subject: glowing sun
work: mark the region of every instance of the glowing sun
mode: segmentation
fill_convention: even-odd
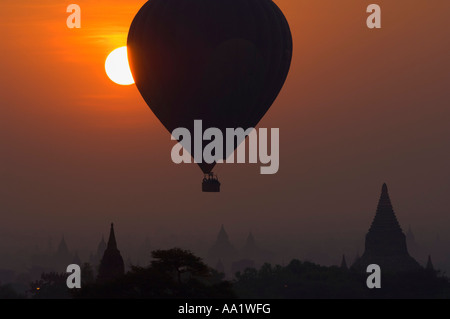
[[[127,52],[127,47],[123,46],[112,51],[108,56],[105,62],[105,69],[108,76],[112,81],[120,85],[129,85],[134,84],[134,80],[129,66]]]

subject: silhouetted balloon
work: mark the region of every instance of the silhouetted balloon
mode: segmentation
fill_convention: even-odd
[[[226,128],[241,128],[255,127],[273,103],[282,87],[288,74],[292,55],[292,39],[288,24],[280,9],[270,0],[149,0],[138,12],[131,25],[128,36],[128,53],[130,65],[136,85],[147,104],[170,133],[177,127],[184,127],[190,130],[193,139],[193,120],[203,120],[203,129],[214,127],[221,129],[224,134]],[[204,173],[209,173],[215,164],[201,163],[200,167]],[[224,159],[229,155],[224,153]]]

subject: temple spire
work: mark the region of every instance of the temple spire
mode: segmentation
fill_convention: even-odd
[[[248,236],[246,241],[247,245],[254,246],[256,245],[253,234],[252,233],[251,231]]]
[[[381,266],[385,271],[394,272],[420,269],[420,265],[409,255],[406,241],[406,237],[401,228],[393,209],[386,182],[381,187],[381,193],[374,218],[366,236],[364,253],[360,259],[356,260],[352,267],[364,271],[368,265],[373,263]]]
[[[348,268],[345,257],[345,254],[343,254],[340,268],[344,270],[347,270]]]
[[[110,234],[107,246],[108,249],[117,249],[117,245],[115,237],[114,229],[114,225],[115,224],[111,223]]]
[[[100,282],[105,282],[116,278],[124,274],[124,262],[119,250],[117,249],[117,245],[115,236],[113,222],[111,224],[110,234],[106,250],[104,251],[103,256],[100,263],[98,275],[97,280]]]
[[[431,259],[431,257],[429,254],[427,263],[426,268],[426,270],[429,271],[434,271],[434,267]]]
[[[63,235],[60,243],[59,244],[57,251],[57,254],[61,255],[65,255],[68,254],[68,248],[65,239],[64,235]]]
[[[218,242],[224,241],[228,241],[229,240],[228,235],[225,230],[224,226],[222,223],[217,239]]]
[[[231,263],[236,260],[238,254],[237,251],[230,241],[228,235],[225,230],[224,225],[222,224],[216,240],[215,242],[209,250],[207,256],[208,260],[211,264],[216,262],[220,259],[225,269],[225,274],[229,268],[230,270]]]
[[[388,191],[388,188],[386,183],[385,182],[382,186],[382,188],[380,198],[378,203],[377,212],[380,211],[389,212],[393,212],[393,210],[391,202]]]
[[[381,233],[387,231],[391,233],[403,233],[401,228],[395,215],[391,202],[386,183],[384,183],[382,187],[381,193],[377,207],[376,213],[371,226],[368,233]]]

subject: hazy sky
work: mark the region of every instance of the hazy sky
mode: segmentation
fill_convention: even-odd
[[[98,237],[98,233],[107,233],[110,221],[115,221],[118,236],[173,234],[213,238],[223,222],[231,234],[244,238],[249,229],[261,238],[288,242],[295,237],[321,244],[321,238],[350,239],[365,234],[373,217],[382,183],[387,181],[396,214],[404,229],[410,224],[417,232],[430,237],[438,233],[445,237],[450,225],[450,59],[450,26],[448,20],[449,0],[396,1],[324,0],[276,0],[290,24],[295,48],[290,74],[277,100],[261,122],[260,127],[280,127],[280,171],[275,175],[259,175],[259,164],[222,165],[216,169],[222,183],[221,194],[201,193],[201,171],[195,164],[178,166],[172,163],[170,153],[173,144],[168,133],[146,105],[135,86],[119,86],[109,80],[104,70],[105,59],[113,49],[125,45],[129,24],[145,0],[76,0],[82,10],[82,29],[70,31],[66,26],[66,7],[71,3],[59,0],[2,0],[0,6],[1,41],[0,76],[0,233],[7,234],[65,234],[74,242]],[[382,7],[382,30],[369,30],[366,26],[366,6],[376,2]],[[299,239],[297,245],[307,244]]]

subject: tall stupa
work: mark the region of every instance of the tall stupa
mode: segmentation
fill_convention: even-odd
[[[406,237],[402,230],[394,212],[389,195],[387,185],[383,184],[380,197],[375,216],[366,236],[365,243],[365,250],[363,255],[353,263],[352,268],[364,272],[369,264],[378,264],[382,271],[394,273],[408,271],[412,271],[419,270],[421,267],[417,261],[409,255],[406,242]]]

